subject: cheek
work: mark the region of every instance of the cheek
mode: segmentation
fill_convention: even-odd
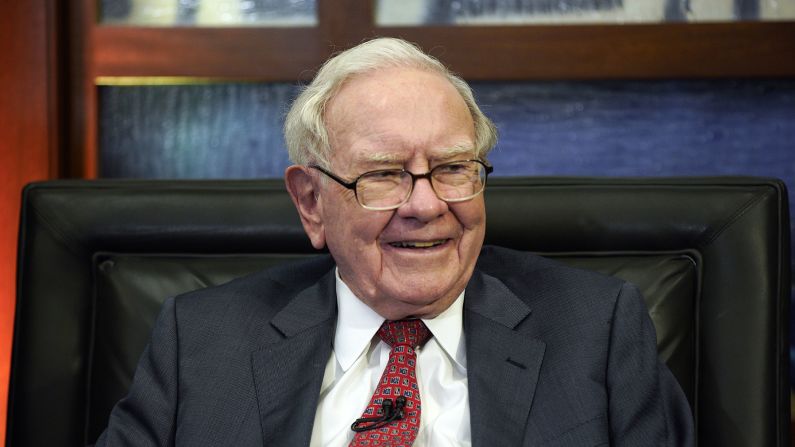
[[[485,225],[486,219],[484,206],[481,199],[480,203],[465,203],[463,207],[453,209],[455,215],[463,229],[463,233],[459,248],[459,255],[466,264],[474,263],[481,250],[485,234]]]
[[[392,212],[380,212],[364,210],[362,208],[363,213],[356,210],[340,215],[339,225],[342,227],[342,231],[337,234],[340,238],[338,245],[343,244],[347,249],[356,251],[358,255],[367,257],[369,262],[374,262],[373,257],[380,253],[380,246],[379,241],[382,233],[389,223]]]
[[[485,212],[485,205],[481,197],[479,200],[462,203],[451,206],[451,210],[465,231],[468,231],[481,234],[484,233],[486,217]]]

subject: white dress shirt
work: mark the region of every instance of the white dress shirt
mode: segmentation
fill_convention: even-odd
[[[370,400],[388,360],[390,349],[376,334],[384,319],[355,296],[336,273],[336,287],[338,314],[333,350],[326,366],[313,428],[310,446],[347,446],[355,434],[350,428],[351,424],[362,415]],[[434,336],[418,351],[417,374],[422,408],[419,432],[414,447],[466,447],[471,445],[470,420],[466,368],[466,357],[462,323],[464,295],[463,291],[449,308],[433,319],[422,319]]]

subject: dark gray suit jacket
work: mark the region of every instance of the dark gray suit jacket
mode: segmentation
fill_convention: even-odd
[[[669,370],[658,360],[653,326],[637,289],[616,279],[563,266],[534,255],[487,246],[466,289],[464,312],[472,438],[472,446],[684,446],[693,444],[692,416],[687,402]],[[305,446],[309,444],[324,368],[331,353],[336,319],[336,306],[333,261],[327,256],[309,262],[275,268],[216,287],[193,292],[167,301],[158,319],[150,343],[140,361],[129,395],[114,408],[107,429],[96,446]]]

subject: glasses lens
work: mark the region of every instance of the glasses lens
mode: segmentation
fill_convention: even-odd
[[[480,163],[476,161],[462,161],[443,164],[435,167],[432,171],[432,177],[434,189],[442,200],[455,202],[469,199],[477,195],[484,189],[486,181],[486,174],[484,166]]]
[[[407,172],[400,170],[384,170],[366,173],[359,178],[356,191],[358,200],[362,206],[373,209],[387,209],[396,207],[403,203],[411,190],[412,182],[411,176]]]

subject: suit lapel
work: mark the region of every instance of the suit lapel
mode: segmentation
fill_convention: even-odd
[[[269,323],[277,330],[263,349],[252,353],[252,367],[259,409],[264,445],[309,445],[324,369],[331,354],[336,318],[336,304],[334,286],[334,269],[316,284],[301,292],[280,312]]]
[[[465,302],[464,324],[467,352],[467,367],[472,437],[472,445],[476,447],[495,445],[521,445],[526,428],[545,348],[545,343],[515,329],[529,316],[532,310],[499,280],[476,270],[467,288]]]

